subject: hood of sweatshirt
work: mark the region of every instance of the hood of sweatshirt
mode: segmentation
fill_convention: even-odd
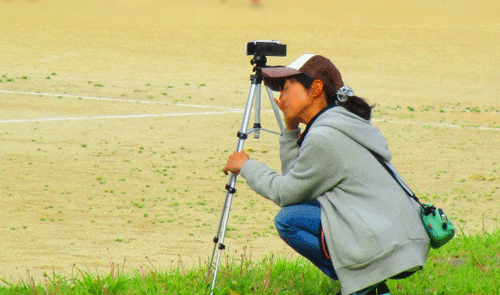
[[[392,157],[388,147],[387,142],[377,127],[371,124],[370,120],[366,120],[352,113],[343,107],[338,106],[327,110],[322,113],[316,118],[311,127],[321,126],[325,126],[333,128],[341,132],[361,145],[379,155],[389,163]]]

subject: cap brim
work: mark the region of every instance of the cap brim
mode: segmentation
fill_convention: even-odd
[[[279,91],[280,86],[282,86],[286,77],[288,77],[300,74],[300,72],[292,68],[286,67],[267,67],[262,69],[264,80],[265,85],[274,91]]]

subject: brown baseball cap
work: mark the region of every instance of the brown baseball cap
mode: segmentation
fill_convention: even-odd
[[[340,72],[330,60],[320,55],[308,54],[304,54],[286,67],[267,67],[262,69],[265,85],[275,91],[279,91],[280,86],[283,86],[285,78],[301,74],[304,74],[313,79],[320,79],[323,83],[324,91],[332,97],[336,97],[337,92],[344,84]]]

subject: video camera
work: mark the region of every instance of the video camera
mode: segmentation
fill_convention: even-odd
[[[247,55],[262,56],[286,56],[286,44],[282,44],[276,40],[255,40],[246,43],[246,47]]]

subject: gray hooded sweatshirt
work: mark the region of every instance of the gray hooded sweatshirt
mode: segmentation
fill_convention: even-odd
[[[298,145],[300,130],[285,130],[280,137],[280,155],[282,166],[282,175],[262,163],[252,160],[246,162],[240,173],[250,187],[259,194],[275,203],[280,207],[299,203],[316,198],[321,205],[321,220],[329,253],[344,293],[350,294],[392,277],[405,271],[414,271],[423,268],[429,249],[429,240],[420,220],[418,203],[411,199],[394,179],[367,149],[371,150],[381,156],[397,174],[396,169],[390,164],[391,156],[387,144],[380,131],[367,120],[361,118],[341,107],[334,107],[323,112],[313,121],[301,145]]]

